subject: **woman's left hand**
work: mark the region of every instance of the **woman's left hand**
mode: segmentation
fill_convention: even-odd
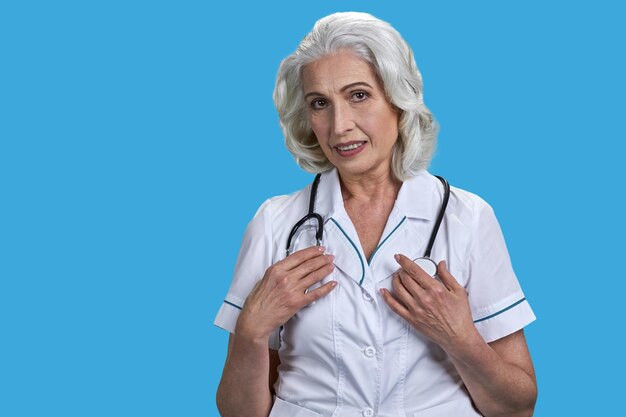
[[[447,269],[445,261],[438,263],[437,274],[441,281],[433,278],[410,259],[403,255],[396,255],[396,260],[401,267],[399,271],[395,273],[392,281],[394,294],[385,289],[381,289],[381,294],[392,310],[412,325],[416,330],[436,343],[453,356],[456,350],[462,349],[465,343],[471,343],[477,333],[471,314],[466,290],[456,280]]]

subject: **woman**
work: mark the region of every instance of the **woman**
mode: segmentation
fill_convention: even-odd
[[[266,200],[246,230],[232,285],[214,323],[231,332],[224,371],[217,395],[218,408],[223,416],[304,417],[327,416],[532,416],[537,391],[533,367],[522,329],[535,319],[514,274],[497,220],[489,206],[477,196],[454,187],[448,194],[445,184],[425,170],[433,153],[437,128],[422,98],[422,81],[409,47],[390,25],[364,13],[337,13],[320,20],[292,55],[283,60],[276,80],[275,99],[288,148],[305,170],[321,174],[319,181],[297,193]],[[429,257],[440,262],[428,273],[413,260],[424,256],[431,236],[436,234]],[[290,237],[293,228],[307,212],[319,214],[308,216]],[[446,213],[438,227],[438,213]]]

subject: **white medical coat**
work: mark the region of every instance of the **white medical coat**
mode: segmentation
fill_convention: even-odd
[[[459,417],[480,415],[473,407],[466,388],[447,354],[437,345],[419,333],[389,308],[379,293],[380,288],[391,289],[391,276],[399,267],[394,258],[395,253],[405,254],[413,259],[423,255],[443,199],[443,188],[438,179],[424,171],[403,183],[378,246],[369,259],[365,257],[354,227],[344,208],[337,171],[333,169],[322,174],[314,210],[324,218],[324,245],[334,257],[335,269],[322,283],[337,279],[339,284],[329,295],[302,309],[270,337],[270,348],[278,350],[281,362],[271,417],[405,417]],[[475,325],[487,343],[519,330],[536,319],[513,271],[501,230],[490,206],[476,195],[451,186],[450,200],[431,255],[435,261],[445,260],[452,275],[466,288]],[[270,198],[261,206],[246,230],[231,286],[215,320],[216,325],[232,333],[247,295],[269,266],[284,258],[286,241],[293,225],[307,213],[311,185],[293,195]]]

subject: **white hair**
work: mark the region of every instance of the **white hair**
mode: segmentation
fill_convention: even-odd
[[[366,13],[347,12],[331,14],[317,21],[310,33],[306,35],[294,53],[283,59],[278,72],[274,94],[274,100],[287,147],[301,167],[312,174],[333,168],[322,150],[309,124],[301,82],[302,69],[311,62],[347,49],[371,65],[381,80],[389,102],[400,111],[398,140],[394,146],[391,165],[394,174],[401,182],[413,176],[420,170],[427,168],[435,150],[438,125],[423,101],[422,79],[410,48],[398,32],[390,24]]]

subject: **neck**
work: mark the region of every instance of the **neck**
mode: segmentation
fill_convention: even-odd
[[[366,202],[375,201],[380,201],[381,198],[387,197],[395,200],[402,184],[400,181],[395,178],[390,169],[387,172],[352,176],[339,173],[342,194],[344,201],[350,200]]]

